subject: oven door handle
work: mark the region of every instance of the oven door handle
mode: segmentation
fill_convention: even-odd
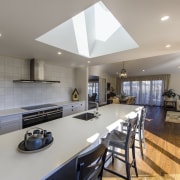
[[[46,117],[46,114],[42,115],[26,118],[23,118],[23,122],[27,121],[32,120],[43,117]]]
[[[51,112],[46,112],[46,114],[47,116],[55,114],[59,114],[63,112],[61,111],[55,111]]]

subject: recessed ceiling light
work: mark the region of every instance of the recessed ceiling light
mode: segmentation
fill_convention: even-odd
[[[0,32],[0,37],[2,37],[2,34]]]
[[[88,63],[91,63],[91,61],[88,61]]]
[[[56,54],[61,55],[62,53],[60,51]]]
[[[144,72],[146,70],[143,69],[142,71]]]
[[[164,47],[169,48],[172,46],[169,44],[168,44]]]
[[[165,21],[169,19],[169,16],[163,16],[162,18],[161,16],[161,21]]]
[[[177,67],[180,68],[180,66]]]

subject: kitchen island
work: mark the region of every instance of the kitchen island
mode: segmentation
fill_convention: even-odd
[[[0,151],[0,179],[5,180],[36,180],[45,179],[54,173],[65,165],[69,161],[75,157],[81,152],[86,149],[92,144],[96,142],[101,138],[105,136],[109,131],[118,127],[120,123],[119,122],[127,119],[129,114],[134,111],[140,111],[141,106],[128,105],[116,104],[111,104],[99,108],[99,112],[100,116],[97,118],[93,118],[92,120],[86,121],[74,118],[75,115],[68,116],[63,118],[54,120],[49,122],[37,125],[37,127],[51,131],[53,135],[54,139],[52,145],[48,148],[42,151],[34,153],[22,153],[17,150],[18,144],[24,139],[24,135],[29,128],[16,131],[11,133],[5,134],[0,136],[0,142],[1,146]],[[87,111],[93,113],[94,109]],[[77,115],[82,113],[78,113]]]

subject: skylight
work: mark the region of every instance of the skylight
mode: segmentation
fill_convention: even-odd
[[[90,58],[101,56],[131,49],[138,47],[137,43],[131,37],[113,15],[101,1],[85,10],[63,23],[46,33],[36,39],[36,40],[49,45],[83,56]]]
[[[88,38],[87,40],[87,37],[86,22],[84,12],[83,12],[72,18],[73,21],[73,25],[75,33],[76,41],[78,49],[79,54],[89,57]]]
[[[105,42],[108,38],[110,38],[113,33],[120,27],[120,23],[116,20],[110,11],[106,8],[102,2],[100,2],[94,5],[95,13],[95,24],[96,40],[100,40]]]

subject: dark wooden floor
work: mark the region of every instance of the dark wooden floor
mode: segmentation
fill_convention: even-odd
[[[132,168],[131,172],[133,179],[150,180],[161,180],[165,179],[170,180],[180,180],[180,124],[175,123],[165,122],[166,113],[163,108],[159,107],[147,107],[147,114],[145,124],[146,149],[144,149],[144,154],[145,156],[144,161],[141,157],[139,149],[136,149],[137,164],[139,176],[139,178],[135,178],[135,174]],[[103,180],[118,180],[121,179],[107,172],[104,172],[104,176]],[[120,163],[116,161],[113,168],[117,169],[125,173],[124,169],[123,164]]]
[[[153,134],[158,136],[164,139],[170,143],[174,144],[175,146],[180,147],[180,124],[175,123],[171,123],[165,122],[166,111],[161,107],[147,107],[148,111],[147,110],[147,115],[145,125],[145,129],[149,132],[153,133]]]

